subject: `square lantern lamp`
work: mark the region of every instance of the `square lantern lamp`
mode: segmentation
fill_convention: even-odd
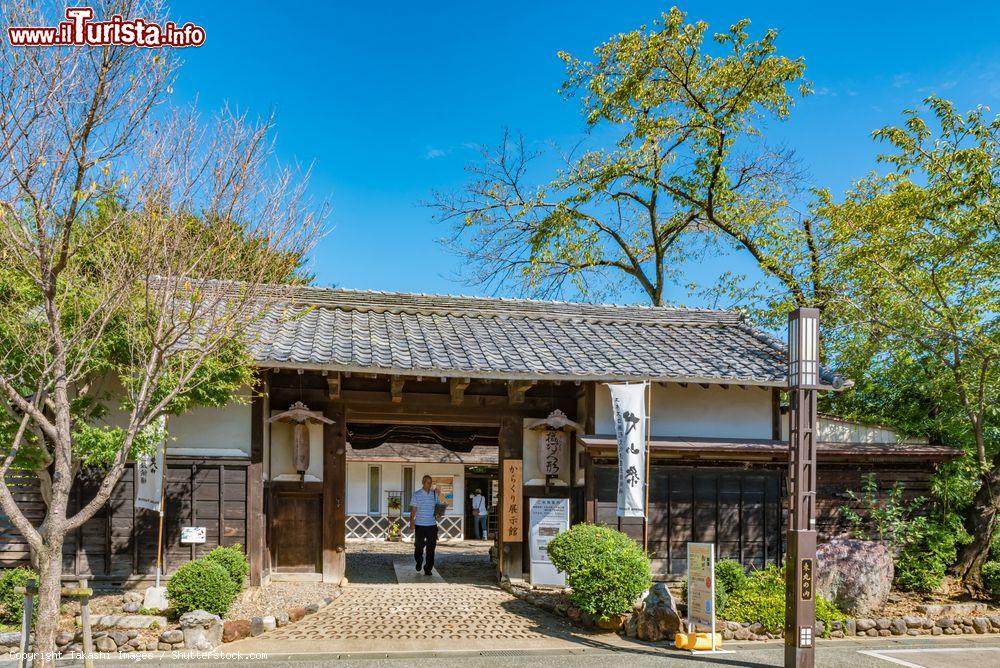
[[[814,308],[799,308],[789,312],[788,329],[788,386],[793,389],[820,389],[819,334],[819,310]]]

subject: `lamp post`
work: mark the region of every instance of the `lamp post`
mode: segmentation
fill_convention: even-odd
[[[788,329],[789,437],[789,488],[791,508],[787,538],[788,553],[786,559],[786,603],[784,635],[786,668],[813,668],[815,661],[815,602],[814,581],[816,557],[815,506],[816,474],[816,393],[820,386],[819,347],[819,310],[811,308],[799,308],[789,313]]]

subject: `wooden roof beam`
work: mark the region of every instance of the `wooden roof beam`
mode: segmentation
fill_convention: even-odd
[[[464,399],[464,392],[471,382],[471,378],[466,377],[464,378],[450,378],[449,382],[450,386],[451,403],[456,406],[461,405]]]
[[[515,380],[508,382],[507,386],[509,403],[514,404],[523,404],[525,400],[525,395],[528,390],[535,385],[535,381],[531,380]]]
[[[341,376],[340,372],[333,372],[326,376],[328,387],[328,395],[331,401],[335,401],[339,400],[341,395]]]
[[[405,378],[401,376],[392,376],[390,379],[390,387],[391,401],[394,403],[402,403],[403,388],[405,383]]]

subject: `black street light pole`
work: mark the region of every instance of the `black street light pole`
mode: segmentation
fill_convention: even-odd
[[[816,540],[815,519],[817,402],[816,395],[820,383],[819,350],[819,310],[810,308],[799,308],[789,313],[788,332],[790,425],[789,440],[789,490],[791,497],[790,517],[787,538],[788,553],[786,559],[786,602],[784,635],[786,668],[812,668],[815,664],[815,608],[814,575],[816,560]]]

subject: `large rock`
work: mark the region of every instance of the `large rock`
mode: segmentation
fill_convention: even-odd
[[[821,545],[817,548],[816,585],[817,592],[830,600],[848,615],[866,617],[882,610],[888,598],[894,575],[893,557],[886,543],[845,538],[837,538]]]
[[[92,621],[92,628],[97,629],[113,628],[126,629],[132,629],[165,628],[167,625],[167,620],[165,616],[149,615],[142,615],[134,614],[132,615],[102,615],[95,617]]]
[[[207,651],[213,649],[222,642],[223,624],[220,617],[202,610],[196,610],[191,612],[184,613],[179,619],[179,625],[183,633],[185,648],[200,651]]]
[[[659,582],[652,585],[645,593],[640,596],[635,605],[636,621],[636,634],[639,639],[653,642],[665,640],[673,641],[675,634],[680,631],[681,623],[675,603],[665,583]]]
[[[250,620],[242,619],[225,620],[222,640],[227,643],[250,636],[251,632],[251,624]]]
[[[143,607],[148,610],[160,611],[167,610],[169,606],[166,593],[166,586],[159,587],[150,587],[145,590],[143,597]]]

